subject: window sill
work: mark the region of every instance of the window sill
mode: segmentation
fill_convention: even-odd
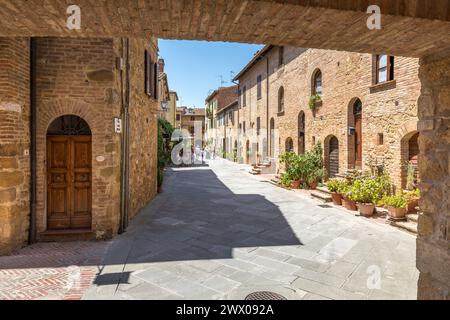
[[[396,88],[396,80],[390,80],[392,81],[382,82],[384,83],[375,84],[370,87],[370,93],[376,93],[381,91],[390,90]]]
[[[284,116],[285,115],[285,111],[281,111],[277,113],[277,116]]]

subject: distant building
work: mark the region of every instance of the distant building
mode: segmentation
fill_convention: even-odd
[[[238,85],[227,87],[221,87],[212,92],[205,100],[206,107],[206,116],[207,120],[205,126],[206,133],[205,137],[207,148],[210,152],[215,152],[221,154],[223,154],[226,147],[226,141],[224,141],[219,129],[218,116],[221,110],[226,108],[238,101]]]

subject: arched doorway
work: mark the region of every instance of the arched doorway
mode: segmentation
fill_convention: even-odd
[[[79,117],[74,115],[65,115],[58,118],[51,123],[47,131],[47,230],[81,229],[91,229],[92,219],[92,146],[91,131],[89,126],[86,121]]]
[[[271,118],[270,123],[270,156],[272,159],[275,155],[275,127],[274,118]]]
[[[325,164],[329,178],[335,178],[339,173],[339,142],[337,138],[333,135],[334,136],[329,136],[325,141]]]
[[[233,157],[233,161],[236,162],[238,161],[238,143],[236,139],[234,142]]]
[[[305,113],[302,111],[301,111],[298,116],[298,154],[304,154],[305,152]]]
[[[294,144],[292,138],[290,138],[290,137],[286,139],[285,147],[285,151],[288,152],[294,152]]]
[[[349,113],[348,122],[349,128],[348,151],[348,157],[349,169],[362,169],[362,149],[363,151],[362,145],[363,141],[362,136],[362,103],[360,99],[356,98],[352,102],[349,107]]]
[[[419,155],[420,154],[418,141],[419,137],[419,132],[412,132],[403,137],[401,142],[402,160],[403,165],[404,163],[404,168],[402,171],[402,188],[411,190],[417,187],[420,180],[418,167]]]

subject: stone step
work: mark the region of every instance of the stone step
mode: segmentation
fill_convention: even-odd
[[[417,224],[417,223],[410,221],[396,221],[398,222],[393,222],[392,225],[405,230],[411,233],[416,234],[418,233]]]
[[[318,189],[317,190],[323,193],[331,195],[331,193],[326,186],[320,186],[316,188]]]
[[[406,215],[407,221],[411,222],[418,223],[418,219],[419,215],[416,213],[417,214],[412,213],[414,214],[408,214]]]
[[[321,191],[317,190],[315,190],[311,192],[311,195],[312,197],[327,203],[330,202],[332,202],[332,198],[330,194],[329,193],[325,193]]]

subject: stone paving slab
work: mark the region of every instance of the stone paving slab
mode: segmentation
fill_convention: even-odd
[[[85,295],[86,299],[243,299],[250,293],[257,291],[268,291],[277,292],[290,299],[415,299],[418,274],[415,264],[415,238],[410,235],[350,214],[332,207],[326,208],[319,207],[317,202],[302,194],[279,188],[260,181],[247,173],[248,167],[218,160],[211,162],[209,168],[186,168],[170,170],[163,193],[137,216],[126,233],[117,238],[106,255],[99,277],[112,273],[111,279],[122,270],[118,282],[105,285],[92,285]],[[374,266],[379,270],[380,289],[369,288],[370,272]]]

